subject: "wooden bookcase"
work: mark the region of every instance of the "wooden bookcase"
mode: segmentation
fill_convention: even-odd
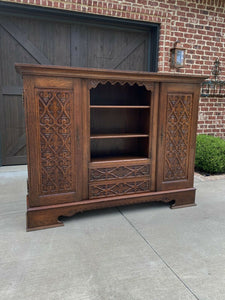
[[[57,218],[61,216],[69,216],[82,211],[129,204],[154,201],[170,202],[173,208],[195,205],[195,190],[193,184],[195,145],[200,84],[205,78],[196,76],[183,76],[142,72],[132,72],[17,64],[15,69],[23,75],[24,89],[24,101],[26,120],[28,167],[27,224],[27,230],[31,230],[64,225]]]

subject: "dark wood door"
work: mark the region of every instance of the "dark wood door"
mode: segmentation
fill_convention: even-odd
[[[192,132],[196,132],[197,124],[198,103],[199,95],[199,88],[197,84],[172,84],[162,83],[160,91],[160,110],[158,130],[158,138],[157,185],[157,190],[167,190],[192,187],[193,185],[194,164],[196,135]]]
[[[80,111],[82,110],[81,81],[78,79],[66,79],[51,77],[46,78],[29,76],[24,76],[24,98],[27,115],[27,140],[29,145],[28,160],[28,172],[29,176],[28,185],[30,207],[72,202],[81,200],[83,190],[82,185],[84,185],[82,164],[83,160],[83,152],[82,117]]]
[[[35,20],[28,18],[5,17],[0,16],[0,105],[0,131],[2,158],[2,164],[5,165],[26,163],[26,144],[24,114],[22,99],[22,80],[20,76],[16,74],[14,66],[15,62],[19,62],[39,64],[49,64],[70,65],[70,26],[66,24]]]
[[[131,70],[144,71],[148,71],[148,53],[149,33],[142,31],[131,31],[112,28],[81,25],[71,25],[71,66],[80,67],[84,67],[108,69]]]
[[[109,28],[106,26],[95,26],[85,23],[81,24],[42,20],[31,18],[4,16],[0,16],[0,62],[1,66],[0,71],[0,133],[1,159],[3,165],[18,164],[26,163],[26,144],[24,114],[22,100],[22,81],[19,75],[15,73],[14,65],[16,62],[25,63],[32,63],[50,65],[74,66],[130,70],[148,70],[148,56],[149,32],[143,30],[130,30],[114,28]]]

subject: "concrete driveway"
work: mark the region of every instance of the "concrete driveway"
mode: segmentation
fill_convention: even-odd
[[[197,207],[170,210],[167,204],[153,203],[88,212],[64,219],[65,226],[51,229],[29,232],[25,231],[26,166],[0,167],[0,300],[48,299],[101,300],[158,300],[162,299],[171,300],[185,299],[218,300],[225,300],[225,176],[207,177],[196,176],[195,186],[197,187]]]

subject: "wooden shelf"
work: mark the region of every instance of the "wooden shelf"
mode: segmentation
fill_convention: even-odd
[[[116,161],[123,161],[138,160],[150,162],[150,159],[146,157],[142,156],[133,156],[126,155],[122,156],[118,156],[106,157],[101,157],[91,158],[91,162],[89,163],[101,163]]]
[[[146,109],[150,108],[150,106],[144,105],[90,105],[90,108],[101,109],[106,109],[104,108],[109,109]]]
[[[90,139],[106,139],[127,138],[136,138],[149,137],[149,135],[147,134],[95,134],[90,136]]]

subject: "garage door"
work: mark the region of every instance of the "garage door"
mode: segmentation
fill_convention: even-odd
[[[2,14],[0,18],[0,109],[1,116],[0,119],[1,159],[3,165],[21,164],[26,163],[26,149],[25,126],[22,99],[22,81],[19,75],[15,73],[14,62],[54,65],[115,69],[130,70],[149,71],[151,59],[149,55],[150,51],[150,42],[151,30],[146,30],[135,28],[128,26],[109,26],[108,22],[101,23],[82,20],[78,22],[76,17],[69,21],[59,21],[54,18],[50,19],[8,15]]]

